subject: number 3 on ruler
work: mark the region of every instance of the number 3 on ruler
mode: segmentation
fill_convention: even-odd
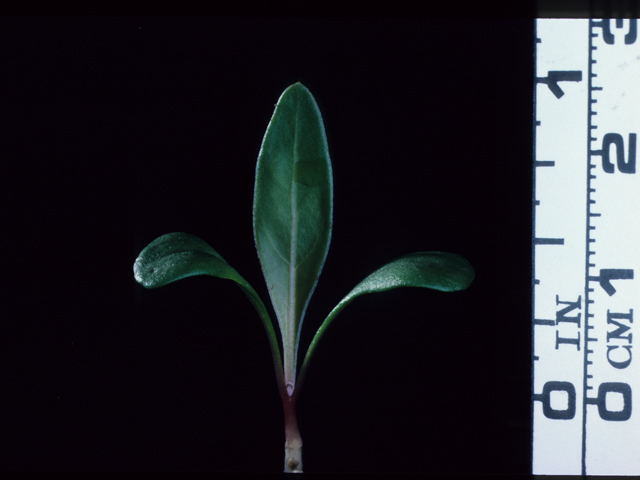
[[[636,166],[637,135],[640,130],[640,44],[637,20],[562,20],[540,19],[536,22],[534,159],[532,310],[532,474],[640,474],[640,360],[633,357],[633,313],[640,311],[640,282],[633,274],[640,269],[640,179]]]

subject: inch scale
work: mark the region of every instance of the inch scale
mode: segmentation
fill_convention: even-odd
[[[637,20],[537,19],[535,53],[534,184],[532,266],[532,474],[611,475],[640,475],[640,352],[635,344],[640,343],[640,172],[636,160],[637,135],[640,131],[640,41]]]

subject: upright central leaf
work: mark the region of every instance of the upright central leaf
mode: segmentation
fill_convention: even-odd
[[[265,278],[278,320],[283,339],[285,381],[290,396],[295,384],[297,350],[300,331],[305,312],[326,258],[331,237],[333,187],[331,167],[323,121],[317,105],[309,90],[299,82],[285,90],[279,99],[263,140],[257,164],[253,211],[254,238]]]

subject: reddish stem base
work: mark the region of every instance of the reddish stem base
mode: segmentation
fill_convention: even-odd
[[[291,397],[283,398],[283,403],[285,426],[285,451],[284,472],[291,473],[302,473],[302,441],[297,423],[296,406]]]

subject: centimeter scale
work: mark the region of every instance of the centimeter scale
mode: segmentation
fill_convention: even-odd
[[[637,19],[537,19],[535,38],[535,101],[533,175],[534,182],[532,268],[532,474],[640,475],[640,352],[635,346],[640,338],[640,294],[640,170],[636,164],[637,136],[640,131],[640,42]]]

